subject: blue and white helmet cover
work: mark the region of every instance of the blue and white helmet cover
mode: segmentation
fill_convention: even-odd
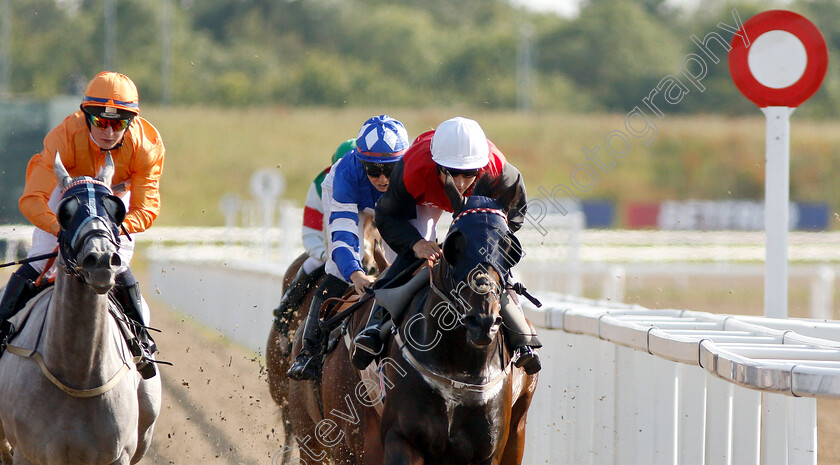
[[[362,126],[356,139],[357,151],[362,152],[385,153],[393,153],[402,151],[408,148],[409,144],[408,136],[404,125],[399,121],[387,115],[380,115],[368,119]]]

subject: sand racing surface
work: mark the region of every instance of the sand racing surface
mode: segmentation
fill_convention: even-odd
[[[283,448],[283,432],[279,420],[278,408],[269,395],[262,356],[230,343],[220,335],[202,327],[188,318],[177,315],[147,293],[147,297],[152,308],[152,324],[164,331],[154,335],[160,349],[159,359],[173,362],[174,366],[160,366],[162,377],[162,406],[150,451],[140,463],[190,465],[205,464],[270,465],[274,452]]]

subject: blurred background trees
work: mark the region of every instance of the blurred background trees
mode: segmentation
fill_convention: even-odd
[[[718,31],[728,40],[732,36],[715,27],[720,22],[733,24],[731,9],[736,8],[743,21],[760,11],[781,6],[773,2],[705,2],[693,9],[679,8],[664,0],[585,0],[574,18],[526,11],[501,0],[71,0],[2,0],[1,19],[8,29],[2,36],[6,73],[0,88],[6,95],[43,97],[76,92],[89,78],[107,66],[132,76],[147,103],[229,106],[275,105],[294,106],[343,106],[390,105],[408,107],[470,106],[491,109],[513,109],[522,104],[523,66],[527,66],[529,107],[539,110],[626,112],[634,106],[667,74],[677,75],[684,56],[696,49],[689,37]],[[733,87],[724,59],[718,65],[710,64],[704,92],[689,95],[671,112],[737,115],[756,111]],[[840,1],[798,0],[781,5],[811,19],[823,31],[834,59],[840,49]],[[838,117],[840,75],[832,66],[821,91],[800,111],[812,117]],[[522,61],[523,40],[527,41],[530,61]],[[114,18],[110,31],[105,27],[107,14]]]

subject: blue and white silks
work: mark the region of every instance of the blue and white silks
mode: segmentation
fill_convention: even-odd
[[[332,168],[322,183],[322,198],[325,217],[329,218],[327,226],[327,233],[329,256],[325,271],[350,283],[350,275],[356,271],[362,271],[360,250],[362,246],[364,215],[373,216],[375,204],[383,194],[374,187],[367,177],[359,159],[360,154],[354,149],[338,161]],[[391,261],[395,255],[386,245],[386,255]]]

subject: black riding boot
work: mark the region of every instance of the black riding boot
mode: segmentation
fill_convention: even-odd
[[[133,331],[136,337],[137,346],[130,348],[135,356],[141,356],[140,360],[137,364],[137,370],[145,380],[154,377],[157,372],[153,359],[153,355],[158,351],[157,347],[148,330],[142,318],[142,301],[140,292],[139,283],[135,281],[134,284],[128,285],[117,284],[114,288],[114,296],[123,308],[123,313],[133,322]]]
[[[354,338],[354,348],[352,356],[352,363],[354,367],[360,370],[364,369],[382,352],[383,346],[381,335],[382,326],[390,319],[390,315],[386,309],[376,303],[371,311],[366,327]]]
[[[38,277],[39,273],[29,264],[24,264],[10,276],[10,278],[4,289],[0,303],[0,356],[5,349],[9,338],[13,335],[16,330],[8,320],[18,312],[26,303],[30,299],[36,294],[38,289],[34,282]]]
[[[324,272],[324,267],[322,266],[307,274],[301,266],[284,293],[279,306],[273,312],[275,318],[274,323],[274,327],[277,332],[284,335],[288,332],[289,325],[292,316],[311,287]]]
[[[328,273],[324,280],[315,293],[306,319],[304,323],[303,345],[295,361],[286,373],[289,378],[297,380],[321,380],[321,373],[323,337],[320,327],[320,311],[323,304],[329,298],[343,295],[349,286],[346,282]]]
[[[531,328],[527,321],[515,295],[509,290],[502,293],[501,314],[506,335],[513,351],[512,359],[514,366],[523,368],[527,374],[534,374],[541,369],[539,354],[534,350],[543,346],[535,334],[531,332]]]
[[[354,347],[351,360],[354,367],[360,370],[364,369],[382,352],[383,344],[381,334],[382,328],[391,316],[387,309],[375,303],[365,327],[354,339]],[[411,268],[415,269],[423,264],[414,255],[412,251],[398,256],[394,261],[376,281],[372,287],[375,291],[384,287],[392,288],[400,286],[411,279],[410,274],[401,277],[398,283],[394,281],[405,271]]]

